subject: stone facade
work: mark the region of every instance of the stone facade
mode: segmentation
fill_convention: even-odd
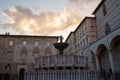
[[[71,32],[65,42],[69,43],[69,45],[67,49],[65,49],[64,54],[71,55],[78,54],[76,55],[81,55],[86,57],[86,61],[87,67],[91,70],[101,70],[105,71],[105,70],[114,72],[120,70],[120,24],[120,0],[102,0],[100,4],[98,6],[93,13],[96,16],[94,17],[85,17],[81,23],[79,25],[74,32]],[[14,74],[18,74],[23,71],[33,71],[34,69],[33,62],[34,64],[34,58],[41,56],[45,56],[57,54],[59,52],[53,47],[53,43],[55,43],[58,41],[58,37],[48,36],[36,36],[16,35],[10,35],[6,34],[8,35],[0,35],[0,74],[9,73]]]
[[[73,33],[72,31],[66,40],[67,43],[69,43],[69,45],[67,49],[65,50],[68,54],[72,54],[70,53],[75,54],[83,55],[83,49],[85,48],[96,41],[97,39],[96,29],[95,18],[93,17],[85,17],[81,23],[79,25]],[[70,52],[67,52],[68,51]]]
[[[71,32],[67,38],[65,42],[69,44],[67,48],[67,49],[64,50],[64,54],[68,55],[75,54],[75,36],[74,32]]]
[[[98,38],[99,39],[105,36],[111,32],[119,28],[120,26],[120,20],[119,22],[120,18],[120,9],[119,11],[120,7],[120,1],[118,0],[102,0],[101,2],[93,13],[95,15],[96,19],[97,30]]]
[[[58,41],[58,37],[56,36],[35,36],[19,35],[12,35],[6,34],[8,35],[0,35],[0,73],[4,74],[9,72],[11,74],[19,74],[19,72],[21,69],[25,69],[25,71],[33,71],[34,69],[34,64],[33,66],[34,60],[34,58],[41,56],[53,55],[58,53],[58,51],[54,48],[53,44],[57,42]],[[8,64],[10,67],[10,68],[8,71],[6,68]]]
[[[86,58],[89,69],[94,70],[105,70],[114,72],[116,71],[120,71],[120,54],[120,1],[118,0],[102,0],[100,4],[98,6],[93,13],[95,16],[95,21],[96,25],[94,29],[96,30],[94,34],[93,32],[94,36],[96,33],[96,38],[91,38],[91,41],[89,37],[88,40],[92,42],[86,46],[84,45],[87,43],[84,43],[86,40],[84,42],[83,40],[86,38],[83,36],[87,36],[88,34],[92,35],[89,33],[80,37],[80,33],[85,31],[81,31],[80,29],[82,26],[82,24],[89,24],[89,22],[84,21],[86,20],[81,21],[84,23],[80,23],[80,24],[77,28],[74,33],[75,47],[75,51],[77,54],[86,56]],[[87,30],[89,31],[90,29],[88,28]],[[69,42],[69,40],[65,41],[68,42]],[[82,44],[80,41],[83,41]],[[92,25],[94,25],[93,22]],[[86,27],[84,26],[83,26],[84,28]],[[88,25],[87,27],[89,27]]]
[[[83,50],[88,46],[95,42],[97,40],[96,27],[95,18],[93,17],[85,17],[84,19],[80,24],[75,31],[75,40],[76,38],[75,42],[76,41],[75,45],[76,49],[76,53],[80,55],[84,55]]]
[[[119,64],[120,58],[120,41],[119,43],[120,39],[120,10],[119,12],[120,6],[120,1],[118,0],[102,0],[101,2],[93,13],[95,15],[96,19],[97,34],[98,38],[96,42],[92,44],[84,50],[84,55],[85,53],[87,57],[88,55],[89,61],[89,63],[88,61],[90,68],[90,69],[99,70],[108,70],[106,71],[112,70],[113,72],[118,71],[120,70],[120,62]]]

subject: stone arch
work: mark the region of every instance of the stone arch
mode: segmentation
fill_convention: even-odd
[[[20,52],[20,56],[23,58],[25,58],[26,57],[28,52],[26,47],[22,47]]]
[[[19,72],[19,80],[24,80],[25,69],[23,68],[21,68]]]
[[[120,60],[119,62],[120,58],[120,35],[115,37],[114,37],[111,42],[110,44],[110,48],[112,55],[113,63],[114,69],[115,71],[120,69]]]
[[[33,50],[33,55],[34,57],[38,57],[40,52],[39,48],[37,47],[36,46]]]
[[[103,49],[107,49],[105,45],[104,44],[100,44],[97,49],[97,51],[96,55],[100,55],[100,53]]]
[[[49,55],[53,52],[51,52],[51,47],[47,47],[45,50],[45,55]]]
[[[112,50],[112,49],[116,44],[116,43],[120,41],[120,35],[116,36],[112,39],[112,40],[110,44],[110,50]]]
[[[92,70],[96,70],[96,64],[95,55],[92,50],[91,52],[90,50],[89,55],[89,63],[90,67]]]
[[[102,44],[98,46],[97,50],[97,54],[99,62],[98,61],[100,69],[101,70],[109,70],[110,68],[110,64],[108,51],[105,45],[103,44]]]

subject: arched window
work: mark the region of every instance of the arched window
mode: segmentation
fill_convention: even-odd
[[[33,50],[33,55],[34,57],[38,57],[39,56],[39,52],[40,52],[38,47],[35,47]]]
[[[14,51],[10,50],[8,52],[7,50],[7,55],[6,55],[8,60],[11,60],[13,57],[13,52]]]
[[[105,33],[106,35],[110,33],[111,31],[110,25],[107,23],[105,25]]]
[[[104,2],[103,7],[103,15],[105,16],[107,13],[106,6]]]
[[[51,53],[51,48],[49,47],[47,47],[45,51],[45,55],[50,55]]]
[[[20,54],[21,58],[26,58],[27,56],[27,48],[26,47],[22,47]]]

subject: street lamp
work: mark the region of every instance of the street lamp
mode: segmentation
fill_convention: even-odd
[[[10,64],[8,63],[5,67],[6,70],[10,70],[11,68]]]
[[[8,73],[5,74],[5,79],[3,80],[10,80],[10,74]],[[10,64],[8,63],[5,67],[6,70],[10,70],[11,68]]]

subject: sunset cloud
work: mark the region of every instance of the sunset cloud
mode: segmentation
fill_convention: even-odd
[[[4,27],[11,28],[17,31],[18,31],[23,34],[29,34],[27,33],[33,34],[50,35],[58,35],[54,33],[57,32],[59,36],[61,34],[63,33],[61,32],[67,30],[71,28],[72,29],[74,28],[75,29],[82,19],[83,17],[81,15],[79,10],[78,10],[67,8],[64,9],[63,12],[59,13],[55,12],[48,12],[50,11],[41,12],[38,14],[34,14],[31,9],[30,9],[26,7],[17,6],[15,7],[11,7],[10,9],[6,10],[3,11],[3,15],[7,17],[9,20],[9,22],[4,24]]]

